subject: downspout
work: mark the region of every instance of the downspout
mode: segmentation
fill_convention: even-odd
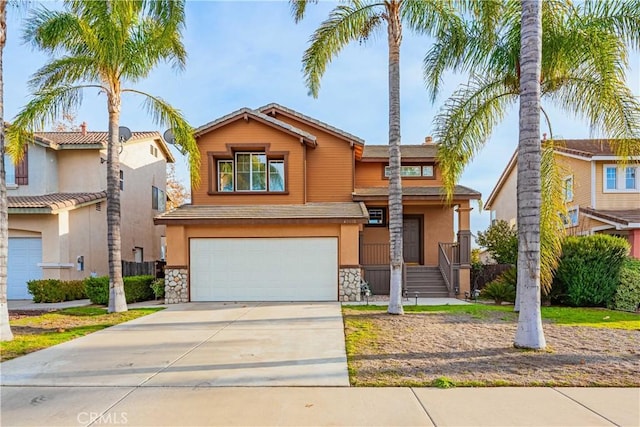
[[[306,144],[303,144],[303,204],[307,204],[307,148]]]

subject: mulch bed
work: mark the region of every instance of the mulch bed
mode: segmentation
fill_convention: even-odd
[[[545,321],[544,331],[547,342],[547,351],[526,351],[512,347],[518,321],[514,313],[488,312],[485,318],[478,319],[466,314],[410,313],[400,316],[346,310],[346,316],[371,321],[377,331],[377,338],[369,345],[365,345],[350,360],[350,366],[356,370],[352,382],[356,385],[427,385],[437,378],[444,377],[460,385],[502,385],[525,386],[553,385],[558,386],[640,386],[640,331],[556,325]]]

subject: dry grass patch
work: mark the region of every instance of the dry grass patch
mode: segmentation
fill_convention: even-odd
[[[407,313],[403,316],[386,315],[385,309],[358,309],[344,308],[350,376],[352,384],[358,386],[533,386],[640,386],[637,370],[640,363],[640,317],[633,315],[627,320],[617,320],[625,329],[615,329],[615,323],[604,327],[560,325],[545,318],[544,327],[548,348],[542,352],[518,350],[512,346],[518,318],[508,308],[496,310],[492,307],[475,306],[468,309],[444,309],[430,308],[428,312]],[[566,323],[566,313],[549,312],[547,317]],[[596,315],[604,314],[602,322],[610,320],[603,310]],[[594,323],[590,318],[580,323]]]

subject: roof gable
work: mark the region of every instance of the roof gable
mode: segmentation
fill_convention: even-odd
[[[289,124],[257,111],[245,107],[228,114],[197,128],[193,134],[196,138],[223,126],[241,120],[254,120],[258,122],[274,128],[299,138],[301,142],[313,147],[317,145],[315,136],[309,133],[295,127]]]
[[[360,145],[364,145],[365,141],[363,139],[338,128],[289,108],[276,103],[271,103],[264,106],[257,108],[258,112],[271,116],[276,114],[281,114],[285,116],[293,118],[303,122],[309,125],[334,135],[351,143]]]

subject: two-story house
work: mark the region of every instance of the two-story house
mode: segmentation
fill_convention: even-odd
[[[166,302],[207,301],[294,300],[359,300],[361,278],[376,281],[388,291],[389,251],[388,204],[388,146],[365,146],[363,139],[278,104],[270,104],[256,110],[244,108],[199,127],[195,134],[201,154],[201,186],[192,190],[192,203],[156,217],[156,224],[166,225],[167,247]],[[465,187],[457,187],[452,205],[443,201],[439,168],[435,158],[436,144],[402,146],[402,164],[404,204],[404,253],[408,276],[414,273],[412,281],[418,285],[436,273],[444,288],[444,296],[468,290],[470,239],[469,222],[470,200],[479,199],[480,194]],[[377,269],[386,269],[386,279],[381,279]],[[452,243],[457,235],[460,245]]]
[[[640,258],[640,166],[638,158],[624,160],[616,156],[607,140],[589,139],[585,140],[555,140],[555,159],[562,174],[565,200],[568,214],[565,221],[568,234],[583,235],[598,233],[605,233],[627,238],[631,246],[631,255],[636,258]],[[506,220],[515,226],[517,214],[516,200],[517,172],[516,154],[514,154],[503,172],[485,205],[486,209],[491,210],[491,220]]]
[[[93,274],[108,275],[106,204],[106,150],[107,132],[87,132],[84,124],[81,132],[45,132],[36,134],[34,143],[29,145],[22,162],[15,166],[9,157],[5,157],[9,221],[8,299],[30,299],[26,284],[27,280],[52,278],[67,280],[81,279]],[[124,261],[153,261],[163,257],[164,227],[153,226],[153,217],[165,209],[166,163],[175,161],[166,144],[158,132],[133,132],[132,138],[122,144],[120,156],[120,168],[122,257]]]

